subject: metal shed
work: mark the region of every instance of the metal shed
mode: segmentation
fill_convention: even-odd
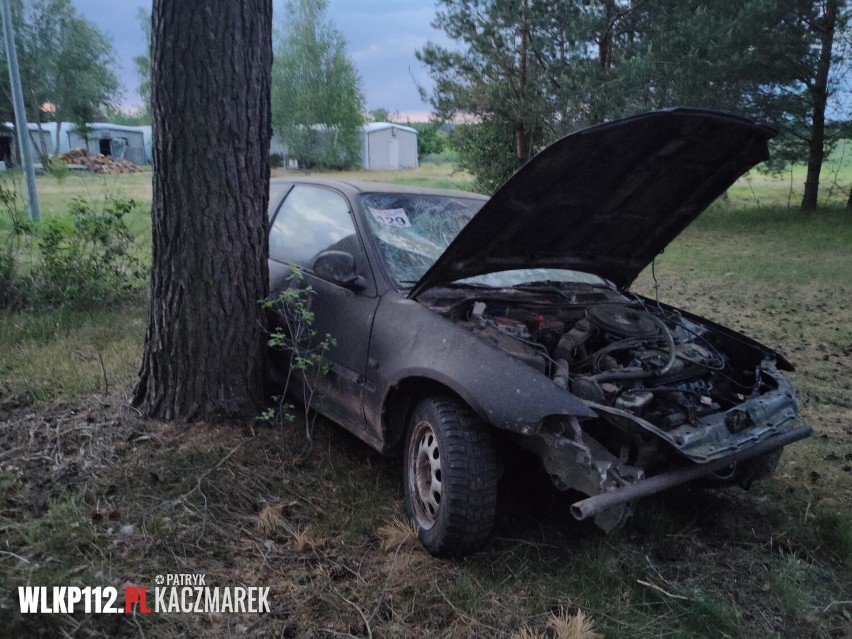
[[[70,148],[86,148],[90,155],[100,154],[113,157],[117,159],[125,159],[136,164],[145,164],[147,159],[146,154],[145,137],[141,127],[120,125],[108,123],[91,123],[87,125],[89,132],[88,142],[75,130],[69,130],[68,135]]]
[[[0,127],[0,160],[8,165],[20,166],[18,143],[13,123],[5,122]],[[35,123],[28,123],[29,134],[28,138],[32,157],[37,162],[46,149],[48,154],[52,153],[54,141],[49,131],[43,128],[40,132]]]
[[[418,154],[417,131],[410,127],[387,122],[375,122],[366,124],[362,129],[362,165],[364,169],[377,171],[416,168],[418,164]]]

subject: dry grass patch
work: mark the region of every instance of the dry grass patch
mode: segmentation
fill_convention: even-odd
[[[396,551],[401,548],[422,548],[418,539],[417,530],[415,525],[412,521],[399,517],[393,517],[389,522],[381,526],[377,529],[377,533],[382,542],[383,551],[387,552]]]
[[[565,609],[560,607],[556,612],[549,613],[546,624],[546,629],[537,630],[526,624],[513,634],[511,639],[604,639],[604,635],[596,632],[596,624],[593,618],[578,607],[576,613],[572,614]]]

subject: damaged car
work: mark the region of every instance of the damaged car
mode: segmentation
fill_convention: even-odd
[[[273,292],[293,285],[310,286],[316,335],[331,334],[336,343],[327,354],[328,373],[318,379],[313,407],[379,451],[403,455],[405,505],[424,546],[436,556],[473,552],[486,542],[495,522],[501,458],[520,448],[533,452],[556,487],[586,496],[569,507],[574,516],[610,531],[622,526],[638,499],[696,479],[744,486],[773,472],[783,447],[811,434],[799,416],[793,388],[781,372],[794,370],[785,357],[736,331],[628,290],[632,282],[676,236],[741,175],[768,156],[767,144],[774,131],[742,118],[711,112],[680,109],[650,113],[586,129],[560,140],[536,156],[490,198],[467,193],[382,184],[301,178],[272,180],[270,204],[270,285]],[[278,353],[273,373],[289,375],[287,353]],[[293,264],[303,275],[294,280]]]

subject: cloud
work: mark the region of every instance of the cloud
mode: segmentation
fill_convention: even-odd
[[[421,99],[417,88],[419,84],[431,89],[432,83],[426,71],[416,59],[415,51],[430,41],[450,45],[444,34],[430,27],[436,10],[430,1],[414,0],[329,0],[328,17],[347,40],[349,53],[361,76],[368,109],[383,107],[391,111],[408,112],[428,111],[430,106]],[[116,69],[123,87],[125,108],[133,108],[140,104],[137,88],[139,83],[132,58],[145,52],[145,39],[137,17],[139,9],[151,10],[152,0],[72,0],[79,13],[95,24],[112,39],[116,52]],[[283,23],[283,1],[274,0],[274,26],[280,28]]]

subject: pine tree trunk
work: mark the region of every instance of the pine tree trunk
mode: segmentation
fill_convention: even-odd
[[[524,113],[527,107],[527,98],[528,56],[528,25],[526,21],[526,13],[527,5],[526,0],[522,5],[522,13],[519,26],[519,46],[518,85],[517,99],[520,113]],[[531,147],[527,129],[524,120],[515,123],[515,133],[516,155],[518,166],[522,166],[530,159]]]
[[[262,400],[265,377],[265,335],[263,314],[258,302],[267,294],[267,215],[269,168],[272,0],[154,0],[152,20],[153,204],[151,302],[145,348],[133,402],[144,414],[161,419],[189,420],[225,416],[254,416]]]
[[[801,207],[804,210],[814,210],[817,206],[820,173],[824,157],[825,127],[825,115],[828,93],[828,79],[831,62],[833,42],[836,25],[836,16],[837,4],[836,0],[830,0],[826,5],[824,14],[818,23],[820,30],[820,53],[813,84],[810,91],[812,98],[812,116],[805,186]]]
[[[598,39],[598,58],[601,70],[609,70],[612,66],[612,30],[614,21],[616,17],[616,8],[613,0],[604,0],[603,4],[604,12],[604,27]]]

